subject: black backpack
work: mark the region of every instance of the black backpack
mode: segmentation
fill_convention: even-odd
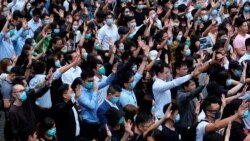
[[[204,122],[202,121],[209,122],[205,119],[204,119],[199,122],[191,126],[187,131],[186,136],[184,140],[187,141],[196,141],[196,129],[199,124],[199,123]]]

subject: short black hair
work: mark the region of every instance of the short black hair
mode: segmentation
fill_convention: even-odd
[[[169,68],[169,66],[167,64],[163,63],[157,63],[159,64],[155,65],[154,70],[156,75],[158,75],[158,73],[163,73],[165,67]]]
[[[68,52],[64,54],[64,58],[67,63],[69,63],[70,60],[72,60],[72,54],[76,52],[77,51],[68,51]]]
[[[93,70],[91,69],[84,69],[81,74],[81,79],[84,80],[85,80],[90,77],[94,77],[94,75],[95,75]]]
[[[67,84],[63,84],[59,87],[58,92],[58,93],[61,99],[62,98],[63,100],[63,95],[65,92],[66,91],[70,90],[69,89],[69,85]]]
[[[122,117],[123,116],[119,110],[113,107],[110,107],[106,112],[105,114],[107,119],[107,122],[109,126],[114,127],[119,123],[119,121]]]
[[[35,8],[32,13],[34,17],[35,16],[38,16],[36,15],[41,16],[42,12],[41,14],[41,9],[39,8]]]
[[[109,11],[106,15],[106,19],[110,14],[113,18],[114,16],[114,14],[110,12]]]
[[[250,38],[248,38],[245,40],[245,44],[246,48],[250,47]]]
[[[179,69],[184,66],[187,66],[187,62],[183,61],[177,61],[174,63],[174,67],[175,71],[177,69]]]
[[[135,122],[136,126],[138,126],[146,123],[153,120],[153,118],[152,114],[144,113],[146,112],[143,112],[139,113],[136,117]]]
[[[220,107],[222,103],[220,99],[221,98],[219,98],[215,96],[210,96],[206,98],[205,98],[201,106],[205,113],[211,105],[212,104],[216,104],[216,103],[220,105]]]
[[[75,90],[77,86],[77,85],[81,85],[82,84],[81,77],[79,77],[75,79],[72,84],[71,87],[73,90],[74,92]]]
[[[164,115],[170,105],[171,104],[172,104],[172,106],[170,110],[173,112],[171,113],[173,113],[178,110],[178,108],[177,104],[173,103],[167,103],[169,104],[164,105],[163,110]]]
[[[10,71],[10,73],[14,74],[18,76],[24,75],[24,72],[22,68],[18,66],[13,67]]]
[[[124,83],[128,83],[130,79],[134,76],[134,74],[132,70],[127,70],[129,71],[126,71],[120,74],[119,77],[120,82],[122,87],[124,87]]]
[[[117,92],[121,92],[121,87],[118,85],[110,85],[107,91],[107,93],[115,94],[113,93]]]
[[[46,66],[44,62],[40,61],[33,63],[33,65],[32,66],[35,73],[36,74],[43,74],[46,68]]]

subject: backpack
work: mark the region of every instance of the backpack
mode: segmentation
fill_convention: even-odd
[[[196,129],[199,124],[199,123],[204,122],[202,121],[209,122],[205,119],[204,119],[199,122],[193,125],[187,130],[185,139],[183,140],[188,141],[196,141]]]

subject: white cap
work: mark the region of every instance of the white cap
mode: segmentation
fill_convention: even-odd
[[[149,53],[149,57],[152,61],[153,60],[157,57],[158,52],[155,50],[151,50]],[[159,58],[156,59],[159,60]]]

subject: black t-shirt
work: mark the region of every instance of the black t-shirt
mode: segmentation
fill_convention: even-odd
[[[169,128],[164,125],[162,127],[162,133],[164,134],[165,138],[166,141],[180,141],[179,138],[179,134],[177,130],[174,131],[169,129]]]
[[[110,129],[112,135],[111,140],[112,141],[120,141],[124,134],[125,130],[124,126],[121,126],[119,130],[113,130],[110,126],[109,130]],[[99,130],[99,138],[98,136],[99,140],[105,140],[106,136],[107,138],[106,130],[105,126],[102,126]]]
[[[136,133],[134,133],[130,140],[131,141],[145,141],[147,140],[143,138],[143,135],[139,135]]]
[[[243,141],[246,136],[247,136],[244,131],[245,126],[243,122],[241,123],[234,121],[232,123],[231,130],[231,134],[229,140],[230,141]]]
[[[140,12],[137,12],[135,9],[134,15],[136,22],[137,26],[138,26],[142,25],[144,20],[145,20],[145,17],[146,15],[144,11]]]

